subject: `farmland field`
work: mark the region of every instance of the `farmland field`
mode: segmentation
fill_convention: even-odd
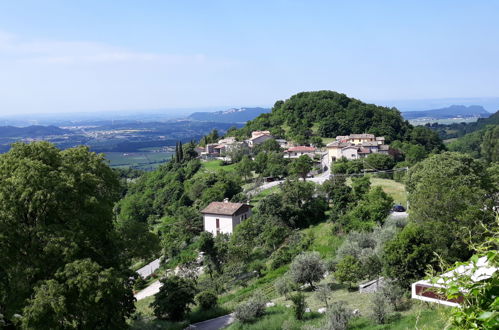
[[[152,170],[154,169],[163,163],[171,159],[172,152],[164,151],[158,151],[154,152],[148,151],[144,151],[140,152],[106,152],[105,155],[106,159],[109,160],[110,166],[114,168],[124,168],[131,167],[136,169],[147,170]]]

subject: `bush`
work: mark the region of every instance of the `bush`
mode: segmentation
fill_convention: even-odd
[[[325,325],[322,329],[346,330],[349,322],[352,317],[352,310],[348,309],[345,302],[336,302],[332,304],[330,310],[326,315],[326,321]]]
[[[302,320],[305,312],[306,307],[305,298],[303,294],[301,293],[297,293],[291,297],[291,299],[293,303],[293,311],[296,319],[298,320]]]
[[[216,306],[217,304],[217,297],[213,292],[209,291],[203,291],[196,296],[195,299],[197,303],[201,308],[201,309],[206,310],[210,309]]]
[[[252,321],[257,318],[261,317],[265,311],[265,301],[260,297],[256,296],[238,306],[237,306],[234,312],[234,315],[236,319],[243,323],[247,323]]]
[[[388,314],[389,314],[389,306],[386,298],[382,293],[378,292],[373,295],[372,300],[372,311],[371,318],[378,324],[382,324],[386,323]]]

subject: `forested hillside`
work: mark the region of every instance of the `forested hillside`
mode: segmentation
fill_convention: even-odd
[[[435,149],[439,150],[444,149],[437,135],[426,128],[414,127],[405,120],[397,109],[368,104],[340,93],[326,90],[322,91],[297,93],[284,101],[277,101],[269,114],[263,114],[251,121],[244,127],[228,134],[246,138],[253,130],[270,130],[274,136],[288,139],[301,144],[313,142],[314,137],[332,138],[341,135],[364,133],[369,133],[379,136],[384,136],[388,143],[397,140],[423,145],[429,150]]]

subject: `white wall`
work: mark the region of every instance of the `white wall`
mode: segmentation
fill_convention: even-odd
[[[241,219],[249,218],[251,215],[251,209],[247,212],[233,217],[224,215],[204,214],[204,230],[210,232],[215,236],[217,235],[216,224],[216,219],[219,219],[220,229],[220,233],[232,234],[234,229],[241,221]],[[245,214],[245,218],[243,217]]]

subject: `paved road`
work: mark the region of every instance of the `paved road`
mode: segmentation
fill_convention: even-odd
[[[153,283],[144,289],[135,294],[135,299],[136,297],[137,301],[153,295],[154,295],[159,292],[160,288],[162,285],[159,280],[154,282]]]
[[[233,322],[234,322],[234,318],[233,314],[229,314],[229,315],[222,316],[220,317],[205,321],[193,324],[186,328],[186,329],[207,330],[216,330],[221,329],[229,325]]]

